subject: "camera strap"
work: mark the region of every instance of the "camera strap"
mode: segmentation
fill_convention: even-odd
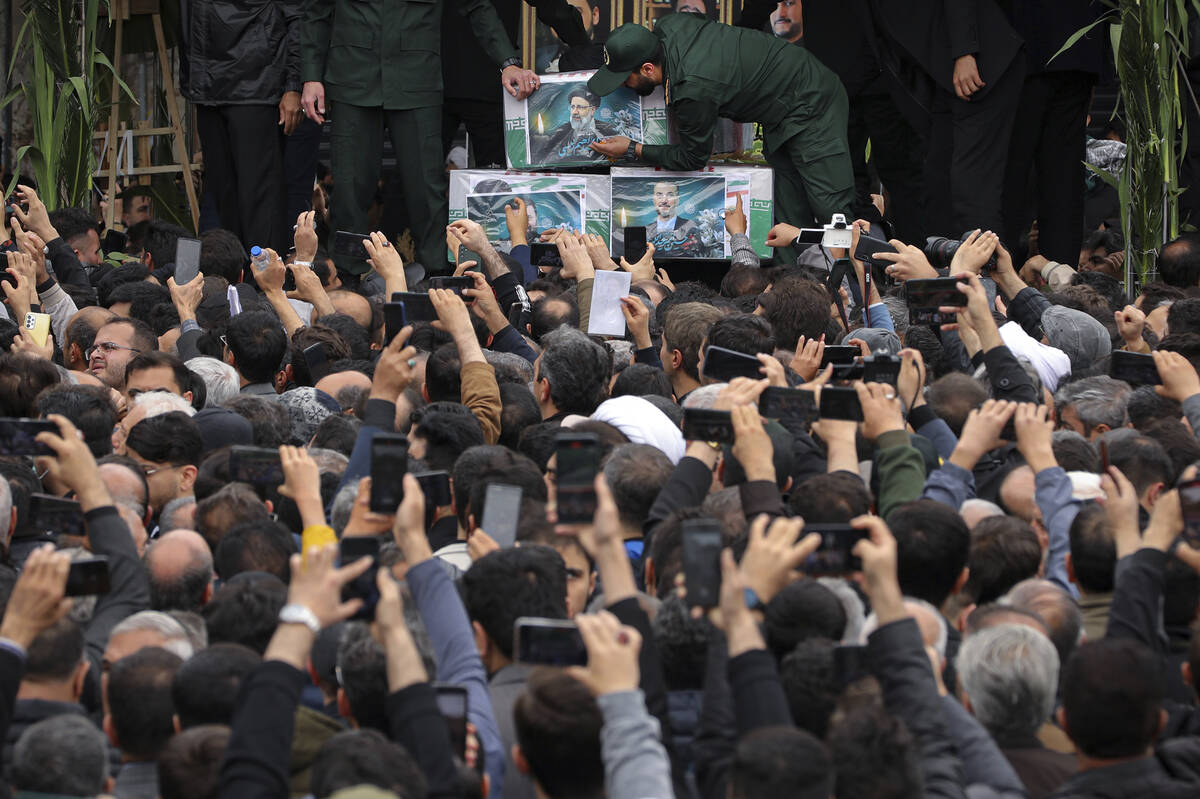
[[[851,265],[850,261],[846,258],[839,258],[834,263],[831,269],[827,284],[827,288],[836,304],[844,329],[848,332],[850,328],[848,315],[843,302],[840,290],[842,284],[846,277]]]

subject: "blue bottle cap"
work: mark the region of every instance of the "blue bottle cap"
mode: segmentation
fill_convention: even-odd
[[[263,250],[259,246],[255,245],[250,249],[250,253],[252,257],[257,257],[262,254]]]

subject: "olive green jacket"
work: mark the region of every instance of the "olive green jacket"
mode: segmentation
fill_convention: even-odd
[[[518,56],[490,0],[305,0],[301,30],[302,80],[324,82],[328,99],[361,107],[403,110],[436,106],[442,103],[441,20],[444,5],[452,6],[448,13],[460,13],[467,17],[478,42],[496,64]],[[497,92],[501,91],[499,73],[479,79],[494,79]]]
[[[679,144],[643,146],[642,161],[671,170],[695,170],[704,167],[712,150],[713,136],[718,117],[763,125],[765,151],[770,154],[800,132],[829,128],[827,149],[808,147],[804,156],[813,160],[843,151],[845,144],[844,122],[824,113],[844,90],[838,78],[804,48],[762,32],[710,22],[698,14],[676,13],[657,20],[654,31],[663,45],[666,101],[679,137]]]

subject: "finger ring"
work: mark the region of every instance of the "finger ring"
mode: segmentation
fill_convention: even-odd
[[[889,393],[885,395],[885,399],[890,400],[896,399],[896,395],[893,393]]]
[[[410,368],[414,368],[415,367],[417,363],[416,359],[409,359],[407,362],[407,366]]]
[[[617,638],[618,643],[624,645],[629,643],[629,637],[627,633],[623,631],[618,633]]]

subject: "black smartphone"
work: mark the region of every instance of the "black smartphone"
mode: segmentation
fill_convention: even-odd
[[[69,567],[65,592],[65,596],[87,596],[105,594],[110,591],[110,580],[108,560],[103,555],[72,562]]]
[[[833,660],[834,672],[842,688],[871,675],[867,653],[867,647],[863,645],[840,645],[833,648]]]
[[[174,277],[176,284],[181,286],[192,281],[199,273],[199,265],[201,250],[201,241],[197,239],[180,237],[177,241],[174,260],[175,268]]]
[[[890,262],[877,260],[873,257],[878,252],[897,253],[896,249],[887,241],[861,234],[853,255],[854,259],[863,262],[865,266],[871,267],[877,264],[885,264]]]
[[[459,758],[466,759],[468,695],[467,688],[462,685],[442,683],[434,683],[433,687],[435,691],[438,710],[446,720],[453,749]]]
[[[1109,455],[1108,442],[1102,439],[1098,443],[1099,453],[1102,467],[1101,474],[1106,474],[1111,464]]]
[[[279,453],[276,449],[236,445],[230,449],[229,474],[232,481],[272,487],[277,487],[283,484],[284,476]]]
[[[800,421],[807,425],[818,418],[818,410],[814,392],[804,389],[770,386],[760,395],[759,406],[759,415],[769,419],[783,419]]]
[[[364,242],[370,237],[366,235],[344,231],[336,231],[333,245],[333,255],[367,260],[368,254]]]
[[[689,607],[713,608],[719,604],[721,577],[720,555],[722,547],[722,537],[719,523],[710,519],[692,519],[682,521],[682,560],[686,589],[686,600]]]
[[[36,442],[36,437],[43,432],[59,434],[59,427],[53,421],[24,418],[0,418],[0,455],[27,456],[53,455],[54,451],[49,446]]]
[[[547,269],[562,268],[561,256],[556,245],[548,242],[534,242],[529,245],[530,251],[530,261],[532,266]]]
[[[515,544],[523,492],[520,486],[497,483],[492,483],[487,486],[480,528],[502,548],[510,548]]]
[[[857,392],[854,387],[828,386],[821,388],[819,407],[819,417],[825,419],[855,421],[860,422],[865,420]]]
[[[329,374],[330,366],[324,344],[319,342],[304,349],[303,355],[309,370],[312,384],[314,385]]]
[[[902,360],[899,356],[879,353],[866,358],[861,362],[863,366],[863,378],[865,382],[872,382],[896,386],[902,365]]]
[[[384,303],[383,307],[385,326],[385,347],[389,344],[407,323],[405,303],[400,302],[390,302]]]
[[[707,379],[722,382],[728,382],[737,377],[747,377],[753,379],[763,378],[761,362],[755,357],[717,346],[708,346],[704,354],[703,377]]]
[[[432,471],[414,475],[418,482],[425,497],[427,509],[432,508],[448,506],[452,504],[452,497],[449,473],[445,471]]]
[[[30,497],[30,517],[33,528],[40,531],[77,536],[83,536],[86,532],[85,520],[79,502],[52,495],[34,492]]]
[[[831,379],[837,381],[851,381],[864,379],[866,372],[866,368],[863,361],[851,363],[834,363],[831,375]]]
[[[852,527],[846,524],[816,524],[805,527],[804,534],[817,533],[822,537],[820,546],[807,560],[805,566],[806,573],[821,575],[842,575],[861,570],[862,566],[859,558],[853,556],[852,551],[858,541],[869,537],[869,531]]]
[[[583,666],[587,664],[587,649],[575,623],[570,621],[535,617],[519,617],[514,624],[514,653],[516,662],[531,665],[546,665],[560,667],[576,665]]]
[[[1180,484],[1178,488],[1184,528],[1182,535],[1184,541],[1194,548],[1200,548],[1200,479],[1194,479]]]
[[[394,292],[391,296],[391,303],[403,303],[405,317],[408,322],[432,322],[438,318],[428,293],[408,292]]]
[[[941,324],[946,321],[938,310],[941,307],[965,307],[968,302],[967,295],[958,290],[959,283],[968,281],[952,278],[913,279],[905,282],[905,296],[909,309],[910,324]]]
[[[686,441],[701,441],[721,443],[733,443],[734,435],[730,412],[709,409],[685,408],[683,412],[682,431]]]
[[[623,228],[623,238],[624,246],[623,255],[628,263],[634,264],[641,260],[647,250],[646,226],[628,226]]]
[[[403,499],[403,478],[407,471],[408,461],[408,442],[405,436],[398,434],[376,434],[371,443],[371,486],[369,502],[369,508],[372,512],[393,515]]]
[[[339,563],[343,566],[353,563],[364,557],[370,557],[373,563],[364,573],[343,586],[341,596],[343,602],[358,598],[363,600],[362,606],[351,618],[355,620],[374,621],[379,595],[377,582],[378,560],[381,538],[377,536],[345,536],[339,540]]]
[[[1111,352],[1110,369],[1110,376],[1114,379],[1123,381],[1135,385],[1162,385],[1161,377],[1154,362],[1152,355],[1148,354],[1128,352],[1123,350],[1115,350]]]
[[[826,345],[824,348],[820,368],[823,369],[830,364],[843,364],[854,363],[856,358],[860,357],[862,352],[858,346],[852,345]]]
[[[428,282],[430,289],[446,289],[452,291],[462,298],[464,289],[470,289],[474,288],[475,282],[473,278],[466,276],[434,276],[429,278]]]
[[[600,460],[600,447],[597,435],[589,433],[559,433],[556,442],[556,490],[558,521],[569,524],[591,523],[595,517],[596,503],[594,483]]]
[[[824,238],[825,231],[822,227],[815,229],[801,229],[799,236],[791,244],[821,244]]]

